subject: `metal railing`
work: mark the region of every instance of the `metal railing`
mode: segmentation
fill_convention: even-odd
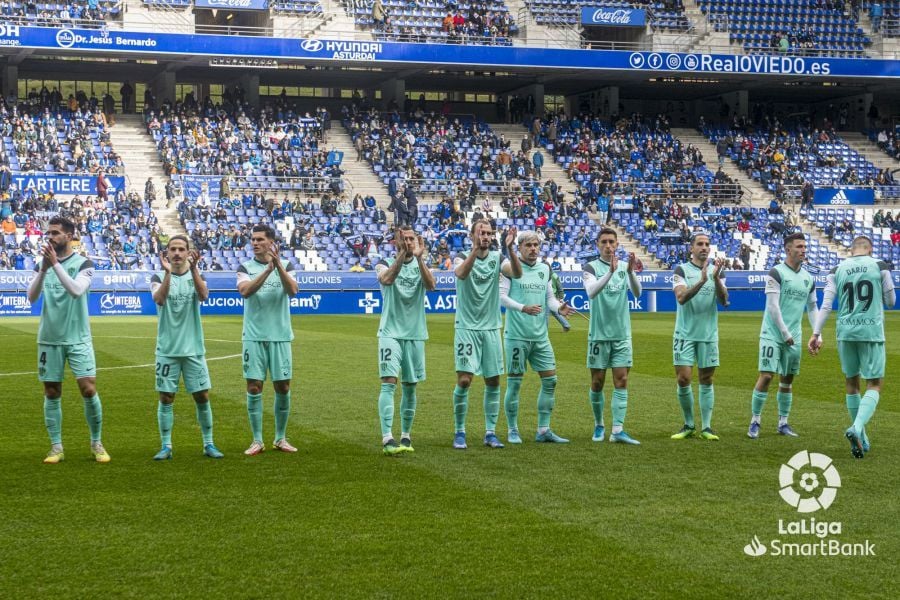
[[[310,196],[314,194],[324,194],[332,191],[333,178],[329,176],[297,177],[265,176],[239,176],[231,175],[230,189],[242,192],[251,192],[256,191],[265,192],[304,193]],[[181,187],[182,192],[192,185],[188,182],[206,181],[209,189],[218,189],[220,181],[225,175],[204,175],[178,174],[170,177],[178,182]],[[348,178],[342,177],[340,181],[342,188],[342,193],[349,195],[353,194],[354,186]]]
[[[284,37],[295,34],[302,36],[314,35],[315,30],[335,17],[333,13],[325,11],[318,17],[310,17],[308,24],[257,27],[249,26],[203,25],[183,22],[179,23],[165,22],[129,24],[128,31],[224,35],[239,35],[273,37]],[[607,41],[591,41],[582,39],[580,35],[564,46],[573,49],[616,50],[625,51],[690,52],[692,44],[697,43],[709,30],[709,23],[700,23],[705,29],[700,28],[671,40],[660,39],[641,42]],[[847,51],[794,48],[782,52],[774,48],[761,48],[757,51],[746,52],[741,44],[708,44],[703,43],[703,51],[707,53],[739,55],[749,54],[809,58],[841,57],[855,59],[868,59],[866,52],[852,53]],[[391,33],[389,39],[377,38],[373,36],[373,40],[438,44],[448,44],[445,38],[424,36],[419,33],[398,33]],[[513,38],[500,38],[504,44],[508,40],[517,40],[514,45],[532,48],[560,48],[560,39]],[[371,34],[376,32],[362,28],[351,27],[329,30],[328,35],[336,39],[358,39],[359,34]],[[113,30],[125,30],[122,21],[73,21],[72,26]],[[468,36],[465,43],[476,45],[497,45],[498,37]],[[29,26],[42,27],[34,21],[21,17],[3,17],[3,21]],[[882,22],[882,32],[889,27],[900,36],[900,20],[886,21]],[[883,52],[880,58],[891,59],[900,58],[900,49]]]

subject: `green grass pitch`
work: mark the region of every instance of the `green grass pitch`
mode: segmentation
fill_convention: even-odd
[[[792,440],[775,435],[776,403],[771,390],[759,441],[746,439],[751,388],[755,380],[760,313],[721,315],[721,366],[717,374],[714,426],[722,436],[721,443],[669,440],[681,424],[671,363],[672,314],[634,315],[635,368],[631,372],[627,430],[644,444],[636,447],[592,443],[585,350],[586,322],[575,318],[573,331],[565,335],[550,321],[560,370],[554,430],[573,441],[565,447],[533,444],[538,384],[532,373],[523,385],[520,424],[526,444],[493,452],[483,447],[482,381],[473,384],[468,425],[471,448],[464,452],[452,450],[452,319],[448,316],[429,316],[428,381],[420,385],[413,454],[392,460],[381,455],[376,406],[378,388],[375,335],[378,316],[295,317],[293,408],[288,437],[301,449],[297,456],[272,452],[248,459],[241,453],[250,442],[240,364],[240,318],[205,318],[216,440],[227,457],[220,461],[203,458],[192,403],[182,391],[175,400],[174,460],[159,464],[150,459],[158,448],[152,364],[155,318],[93,318],[99,389],[104,405],[104,442],[113,459],[109,466],[91,463],[80,398],[70,376],[63,387],[63,430],[68,460],[55,467],[40,464],[48,447],[35,368],[36,319],[0,320],[0,413],[3,417],[0,438],[0,598],[342,597],[367,598],[584,597],[669,598],[673,597],[896,598],[900,593],[896,569],[900,548],[900,442],[900,314],[888,315],[888,378],[870,432],[874,450],[863,460],[853,460],[842,434],[848,423],[831,322],[821,357],[805,357],[795,385],[792,423],[802,437]],[[841,542],[874,542],[875,557],[746,556],[742,548],[753,539],[812,543],[817,537],[779,535],[778,524],[804,518],[778,496],[779,466],[802,449],[831,455],[843,481],[832,507],[805,517],[842,523]],[[273,434],[271,385],[265,394],[267,442]],[[497,429],[505,440],[505,417]]]

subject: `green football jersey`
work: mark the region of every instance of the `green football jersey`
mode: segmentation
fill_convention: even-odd
[[[88,301],[89,291],[76,298],[66,291],[52,266],[46,272],[42,286],[43,301],[38,332],[38,343],[49,345],[70,345],[84,343],[91,343],[91,333],[89,323]],[[75,280],[80,274],[93,275],[94,265],[90,260],[78,254],[72,254],[59,262],[70,277]],[[40,270],[40,263],[35,268],[36,272]]]
[[[484,330],[501,329],[501,317],[499,295],[499,276],[502,259],[501,254],[497,251],[490,251],[485,258],[477,258],[469,275],[466,279],[456,279],[456,306],[455,327],[461,329]],[[466,258],[466,253],[461,253],[457,256],[462,260]]]
[[[590,302],[590,318],[588,339],[592,341],[614,341],[627,340],[631,338],[630,311],[628,300],[629,281],[627,261],[619,261],[616,271],[605,286]],[[610,264],[599,258],[581,267],[584,272],[593,274],[598,280],[606,276],[610,269]]]
[[[547,304],[548,286],[552,286],[550,266],[540,261],[531,266],[523,261],[522,266],[522,276],[518,279],[510,279],[509,298],[524,305],[540,305],[544,308],[542,314],[536,316],[515,310],[506,310],[504,337],[511,339],[529,341],[544,341],[548,339],[547,317],[549,308]]]
[[[684,304],[677,304],[676,323],[674,335],[676,339],[705,342],[718,342],[718,316],[717,301],[713,276],[715,269],[714,264],[708,264],[707,269],[708,277],[707,281],[694,297]],[[701,269],[689,261],[677,266],[674,271],[673,288],[684,283],[690,290],[701,278]]]
[[[837,341],[862,341],[885,342],[883,318],[883,297],[882,270],[890,270],[888,265],[869,256],[855,256],[844,260],[832,271],[838,303],[838,313],[836,331]]]
[[[290,298],[285,290],[277,270],[273,270],[268,276],[260,289],[252,295],[244,299],[244,311],[242,341],[281,342],[294,340],[294,334],[291,326],[290,305]],[[259,262],[254,258],[242,264],[238,270],[239,281],[243,275],[252,280],[267,269],[267,264]],[[284,267],[293,278],[293,266],[288,262]]]
[[[425,288],[417,259],[411,259],[403,264],[392,285],[380,285],[383,301],[383,306],[377,336],[407,340],[428,340],[428,335],[425,314]],[[396,259],[384,259],[378,265],[388,269]]]
[[[795,342],[799,342],[802,337],[802,317],[807,306],[810,294],[814,292],[815,286],[813,278],[802,266],[796,272],[784,263],[780,263],[770,270],[766,290],[767,294],[777,291],[782,319]],[[780,342],[784,339],[781,332],[767,311],[765,312],[760,334],[760,338]]]
[[[164,304],[158,307],[158,329],[156,355],[172,357],[200,356],[205,354],[204,338],[200,314],[200,300],[196,290],[191,272],[189,271],[181,275],[172,273],[170,279],[169,292]],[[165,272],[152,275],[151,286],[162,283]]]

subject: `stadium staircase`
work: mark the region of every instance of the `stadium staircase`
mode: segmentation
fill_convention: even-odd
[[[763,202],[768,203],[773,195],[769,191],[742,171],[729,159],[724,164],[723,171],[741,185],[744,191],[742,201],[752,205],[757,205]],[[700,132],[694,129],[682,128],[673,128],[670,133],[681,141],[683,145],[691,144],[701,150],[705,161],[710,170],[714,172],[718,169],[718,158],[715,145]]]
[[[542,181],[553,179],[565,193],[568,199],[574,199],[576,186],[566,173],[555,161],[551,153],[545,148],[538,148],[544,158],[544,164],[542,168]],[[618,232],[621,246],[625,251],[635,253],[636,257],[640,259],[646,268],[656,268],[658,261],[650,254],[623,228],[612,220],[607,224]],[[518,150],[522,137],[528,134],[527,130],[519,125],[490,124],[491,128],[495,133],[504,135],[506,139],[510,141],[513,149]],[[587,213],[598,225],[602,225],[596,212]]]
[[[350,136],[343,127],[334,127],[328,131],[328,147],[343,152],[344,157],[340,167],[345,171],[344,181],[350,184],[347,188],[348,198],[352,200],[356,194],[360,194],[364,197],[370,195],[375,198],[377,205],[384,209],[390,219],[392,215],[388,209],[390,201],[386,186],[375,174],[370,164],[365,160],[356,161],[357,152]]]
[[[881,150],[877,145],[871,141],[863,134],[856,132],[841,132],[840,135],[843,142],[862,155],[878,169],[888,169],[892,171],[900,168],[900,160],[892,158]]]
[[[700,35],[691,41],[689,48],[676,48],[677,51],[687,51],[709,53],[722,53],[724,48],[729,48],[730,44],[728,31],[717,31],[712,23],[708,22],[707,17],[701,10],[695,0],[683,0],[684,10],[685,15],[697,31],[703,31]]]
[[[175,202],[167,210],[165,206],[165,186],[169,178],[165,174],[156,147],[151,136],[146,132],[141,115],[117,115],[115,127],[110,128],[111,144],[121,156],[125,167],[127,192],[136,191],[143,199],[145,182],[152,177],[156,190],[156,201],[152,206],[159,220],[161,229],[168,234],[184,233],[184,229],[179,222]]]
[[[326,20],[324,24],[313,32],[318,36],[328,39],[356,40],[361,41],[372,41],[373,37],[370,30],[361,30],[356,27],[353,16],[349,15],[340,0],[320,0]]]
[[[124,30],[144,31],[181,32],[193,29],[195,20],[190,5],[179,6],[175,5],[155,5],[152,11],[144,4],[143,0],[124,0],[125,9],[122,13],[122,26]]]

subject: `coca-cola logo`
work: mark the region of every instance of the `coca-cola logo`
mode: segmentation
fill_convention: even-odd
[[[591,22],[595,23],[614,24],[619,24],[626,25],[631,24],[631,16],[634,11],[630,9],[616,9],[614,10],[599,8],[592,13]]]
[[[206,0],[206,4],[213,7],[234,8],[247,8],[254,7],[254,0]],[[265,4],[261,2],[260,5]],[[259,6],[261,9],[263,6]]]

